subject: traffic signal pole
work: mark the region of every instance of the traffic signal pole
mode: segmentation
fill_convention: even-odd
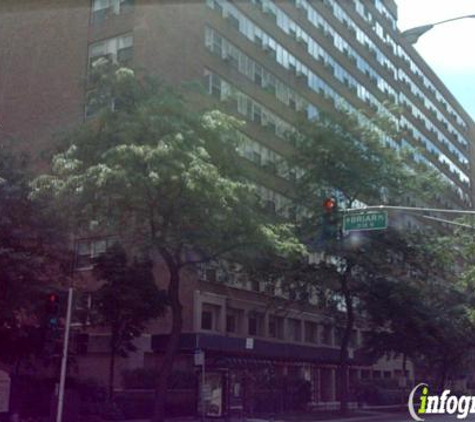
[[[56,422],[62,422],[64,405],[65,385],[67,369],[67,365],[69,346],[69,337],[71,322],[72,307],[73,297],[73,288],[69,286],[68,293],[68,297],[66,318],[64,336],[62,358],[61,365],[60,380],[58,394],[58,402],[57,407]]]
[[[442,213],[449,214],[470,215],[475,216],[475,210],[440,209],[436,208],[415,207],[397,206],[378,205],[376,206],[371,206],[356,208],[342,209],[341,211],[346,214],[356,213],[360,212],[380,210],[381,211],[402,211],[419,213],[423,212],[430,213]],[[423,215],[420,217],[435,221],[452,225],[466,228],[475,229],[475,225],[470,225],[457,222],[427,215]]]
[[[376,206],[369,206],[358,208],[350,208],[341,210],[343,213],[360,212],[379,210],[409,211],[416,212],[428,212],[449,213],[454,214],[475,215],[475,210],[467,210],[445,209],[432,208],[416,207],[394,206],[382,205],[378,205]]]

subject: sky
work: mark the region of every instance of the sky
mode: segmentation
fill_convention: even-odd
[[[435,72],[475,121],[475,18],[451,22],[436,26],[421,37],[414,47]],[[401,31],[407,29],[456,17],[475,13],[475,0],[396,0],[398,7],[398,26]]]

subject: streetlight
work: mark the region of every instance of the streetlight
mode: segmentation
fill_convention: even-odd
[[[442,24],[453,21],[458,20],[469,18],[475,18],[475,14],[473,15],[466,15],[445,20],[434,23],[416,27],[403,31],[401,34],[404,39],[411,44],[415,44],[421,36],[433,28],[434,26]]]

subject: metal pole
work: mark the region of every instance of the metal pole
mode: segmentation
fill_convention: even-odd
[[[475,226],[461,223],[459,223],[444,219],[430,216],[427,216],[425,215],[421,217],[431,220],[432,220],[443,223],[461,227],[468,228],[475,230]]]
[[[475,210],[464,210],[442,209],[434,208],[414,207],[396,206],[379,205],[375,206],[370,206],[359,208],[354,208],[344,209],[341,211],[345,213],[360,212],[376,210],[387,210],[417,212],[428,212],[447,213],[467,215],[475,215]]]
[[[201,417],[203,422],[204,422],[206,418],[205,411],[205,400],[204,396],[205,388],[205,357],[203,358],[202,371],[202,384],[201,388],[202,408],[202,413]]]
[[[58,404],[57,409],[56,422],[62,422],[64,403],[65,384],[67,368],[68,351],[69,341],[69,336],[71,321],[72,308],[73,292],[73,288],[69,286],[68,293],[68,299],[66,320],[64,337],[62,359],[61,366],[60,381],[58,395]]]

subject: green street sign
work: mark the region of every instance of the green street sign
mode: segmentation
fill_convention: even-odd
[[[349,232],[354,231],[385,230],[388,226],[388,215],[386,211],[380,211],[376,212],[367,212],[355,213],[347,214],[343,216],[343,231]]]

